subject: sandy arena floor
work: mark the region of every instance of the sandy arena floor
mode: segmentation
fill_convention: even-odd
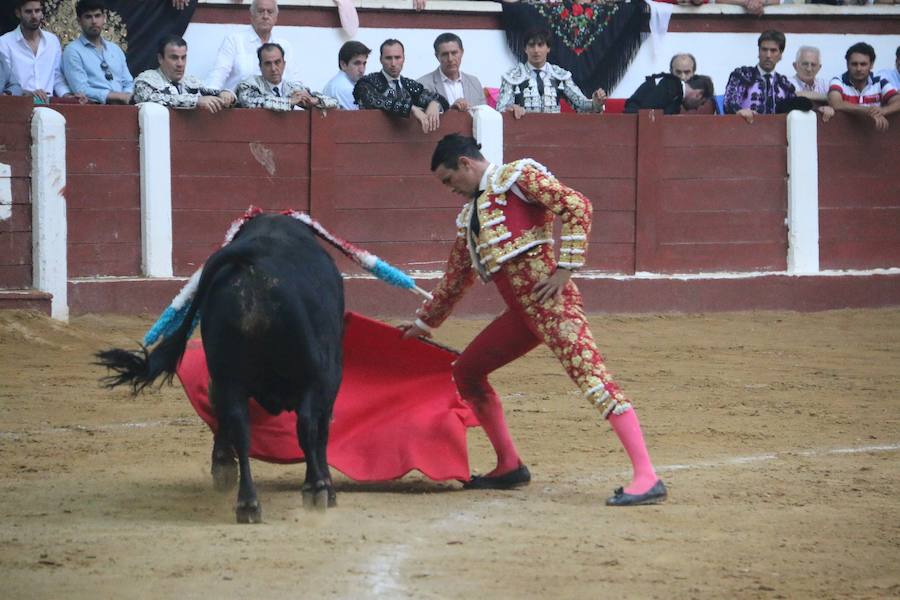
[[[505,492],[475,492],[413,476],[380,485],[360,485],[339,477],[339,506],[322,516],[303,511],[299,492],[304,467],[253,464],[266,523],[256,526],[234,524],[233,496],[214,493],[208,473],[211,436],[175,385],[133,399],[124,391],[99,389],[100,368],[90,365],[93,351],[113,345],[131,347],[151,322],[147,319],[89,316],[64,325],[30,313],[0,311],[0,595],[4,598],[404,598],[429,599],[766,598],[899,598],[900,589],[900,309],[817,313],[750,313],[671,316],[596,316],[591,320],[610,367],[637,404],[652,455],[671,492],[668,504],[619,510],[603,506],[604,498],[627,478],[627,459],[607,425],[584,403],[550,354],[541,349],[495,375],[494,384],[504,397],[513,433],[535,479],[527,489]],[[439,333],[438,340],[461,348],[485,322],[452,320]],[[492,469],[492,454],[480,428],[470,431],[471,466],[480,473]]]

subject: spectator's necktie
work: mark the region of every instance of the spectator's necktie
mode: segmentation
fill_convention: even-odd
[[[544,84],[540,69],[533,69],[536,77],[536,82],[538,94],[539,98],[540,98],[541,106],[543,106],[544,88]]]
[[[774,97],[774,92],[771,80],[772,76],[769,72],[764,75],[765,83],[765,106],[766,108],[764,114],[775,114]]]

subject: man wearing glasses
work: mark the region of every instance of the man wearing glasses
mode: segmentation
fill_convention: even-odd
[[[125,55],[119,46],[108,40],[103,39],[101,34],[106,24],[107,15],[103,0],[79,0],[76,6],[76,15],[83,34],[66,46],[63,54],[62,69],[69,86],[74,92],[84,94],[91,102],[103,104],[128,104],[132,101],[133,79],[128,69]]]

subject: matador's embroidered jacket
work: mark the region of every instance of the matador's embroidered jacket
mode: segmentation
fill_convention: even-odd
[[[524,159],[508,164],[488,167],[480,196],[464,206],[457,219],[458,235],[453,247],[444,276],[433,291],[433,299],[425,302],[417,313],[420,320],[429,327],[437,327],[447,318],[456,302],[479,275],[486,281],[508,261],[541,244],[553,244],[553,222],[556,214],[562,219],[561,245],[558,266],[574,270],[584,265],[593,206],[582,194],[562,184],[542,165],[531,159]]]
[[[603,112],[603,106],[595,103],[584,95],[574,82],[570,72],[556,65],[546,64],[549,75],[542,97],[538,92],[537,75],[528,64],[520,63],[503,75],[496,109],[501,112],[515,104],[521,106],[528,112],[560,113],[559,103],[561,98],[565,97],[577,112]]]
[[[432,101],[438,102],[445,111],[449,110],[449,104],[442,94],[430,91],[417,81],[401,76],[399,79],[402,90],[398,93],[390,85],[384,74],[380,71],[368,74],[359,79],[355,85],[353,95],[358,106],[362,109],[379,109],[389,114],[405,117],[409,117],[413,105],[425,110]]]
[[[338,107],[338,101],[330,96],[311,90],[301,82],[284,80],[281,95],[276,96],[273,91],[273,85],[261,76],[253,76],[237,85],[236,94],[239,105],[248,108],[263,108],[275,111],[290,111],[295,109],[304,110],[300,107],[291,105],[291,94],[296,91],[304,91],[319,99],[318,109],[332,109]]]
[[[167,78],[161,69],[143,71],[134,81],[133,100],[135,104],[146,102],[153,102],[173,108],[195,108],[200,96],[218,96],[222,90],[207,88],[196,78],[190,75],[186,75],[177,83],[173,82]]]

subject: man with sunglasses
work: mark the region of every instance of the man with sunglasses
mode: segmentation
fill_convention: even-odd
[[[101,36],[106,24],[107,16],[103,0],[79,0],[76,6],[76,15],[83,34],[67,45],[63,53],[62,69],[69,86],[74,92],[84,94],[91,102],[103,104],[127,104],[131,102],[133,87],[133,78],[128,69],[125,55],[119,46]]]

